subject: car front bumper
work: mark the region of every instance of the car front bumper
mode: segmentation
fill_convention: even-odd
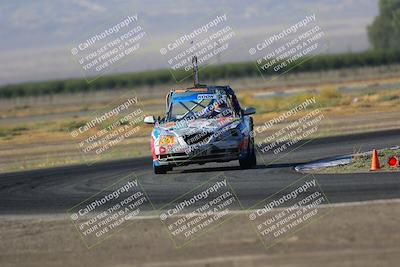
[[[212,144],[208,144],[194,150],[189,153],[181,152],[168,153],[157,155],[157,159],[153,161],[155,166],[164,166],[168,165],[175,166],[182,166],[192,164],[201,164],[211,162],[225,162],[239,159],[240,153],[240,140],[232,140],[230,141],[222,141]]]

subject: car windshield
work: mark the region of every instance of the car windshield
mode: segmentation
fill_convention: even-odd
[[[168,121],[177,121],[185,119],[210,118],[223,117],[231,117],[236,115],[232,107],[230,97],[222,90],[217,90],[211,93],[207,92],[202,93],[194,92],[174,93],[171,100],[171,104],[167,116]]]

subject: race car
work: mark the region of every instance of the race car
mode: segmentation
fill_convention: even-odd
[[[155,174],[163,174],[177,166],[182,166],[190,164],[204,164],[210,162],[226,162],[239,159],[240,167],[246,169],[256,165],[256,155],[254,147],[253,128],[253,121],[250,115],[255,114],[255,109],[251,107],[242,109],[234,92],[230,86],[209,86],[196,84],[191,88],[170,91],[166,98],[166,113],[164,118],[149,116],[145,117],[144,122],[150,124],[154,124],[150,144]]]

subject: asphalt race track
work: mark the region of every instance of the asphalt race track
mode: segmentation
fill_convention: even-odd
[[[301,178],[305,174],[297,173],[292,168],[298,164],[323,158],[351,153],[355,150],[367,151],[373,148],[384,148],[400,144],[400,129],[386,131],[326,138],[314,140],[307,143],[302,147],[270,165],[265,166],[259,158],[257,168],[249,170],[240,170],[237,161],[221,164],[192,165],[177,168],[165,175],[153,175],[150,158],[136,158],[98,163],[90,166],[86,164],[13,173],[0,174],[0,214],[4,215],[23,214],[47,214],[64,213],[71,207],[104,189],[118,179],[134,172],[143,186],[154,205],[159,207],[182,195],[201,183],[223,172],[236,192],[244,207],[250,207],[259,201],[275,193],[297,179]],[[370,173],[366,172],[358,174],[343,174],[315,175],[322,189],[331,203],[360,201],[382,199],[400,198],[400,172]],[[263,159],[267,161],[272,159]]]

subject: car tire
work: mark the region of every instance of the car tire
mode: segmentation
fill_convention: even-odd
[[[250,169],[256,166],[256,156],[253,148],[251,151],[249,148],[249,152],[245,158],[241,159],[239,159],[239,163],[241,168],[244,169]]]
[[[168,166],[154,166],[153,169],[154,169],[154,173],[157,174],[166,174],[168,170]]]
[[[241,168],[244,169],[250,169],[256,166],[257,162],[255,150],[254,145],[254,137],[251,135],[250,137],[248,146],[247,151],[248,152],[246,157],[242,159],[239,159],[239,163]],[[251,131],[253,131],[253,121],[251,117],[251,121],[250,128],[251,126]]]

